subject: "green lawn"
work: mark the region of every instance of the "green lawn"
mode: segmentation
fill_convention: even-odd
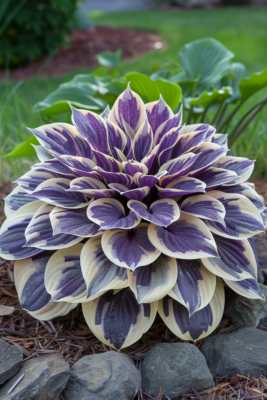
[[[176,60],[179,49],[185,44],[193,40],[205,37],[213,37],[219,40],[236,55],[235,60],[242,62],[247,66],[248,73],[255,72],[267,67],[266,39],[267,35],[267,8],[225,8],[223,9],[200,10],[172,12],[168,11],[154,11],[99,14],[94,13],[92,17],[96,25],[107,25],[144,30],[157,33],[163,38],[166,44],[165,49],[161,51],[152,51],[135,59],[123,62],[121,69],[123,73],[135,70],[150,74],[152,65],[164,63],[169,60]],[[31,112],[31,107],[38,101],[42,100],[48,93],[56,88],[59,84],[71,79],[78,71],[60,77],[42,80],[35,80],[17,87],[12,83],[0,83],[0,131],[1,151],[5,152],[10,150],[18,143],[28,138],[26,126],[33,127],[43,123],[40,118]],[[266,173],[267,168],[265,160],[267,156],[267,106],[257,124],[249,128],[234,150],[236,154],[258,159],[257,174]],[[30,160],[13,159],[13,161],[0,163],[0,179],[9,180],[28,169]],[[261,100],[264,93],[260,93],[254,97],[253,102]]]

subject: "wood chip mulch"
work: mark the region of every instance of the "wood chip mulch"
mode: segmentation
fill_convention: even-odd
[[[14,261],[7,261],[0,258],[0,306],[8,306],[16,308],[13,314],[0,317],[0,338],[18,347],[24,353],[24,361],[35,357],[57,352],[63,355],[64,359],[72,366],[82,357],[90,354],[101,353],[112,350],[96,338],[88,327],[84,319],[80,305],[67,316],[57,318],[52,321],[38,321],[22,310],[16,292],[13,273]],[[213,388],[199,392],[194,388],[180,397],[180,400],[229,400],[233,399],[240,400],[265,399],[267,395],[267,379],[263,376],[258,379],[251,377],[244,377],[240,375],[215,378]],[[181,342],[166,326],[158,316],[149,331],[144,334],[140,340],[133,345],[120,352],[130,355],[136,366],[141,371],[142,362],[149,349],[160,343],[170,343]],[[234,332],[238,327],[230,318],[225,315],[220,324],[213,334]],[[140,391],[135,400],[164,400],[164,391],[160,391],[157,397],[155,398]],[[11,191],[12,185],[7,183],[0,191],[0,200]],[[199,348],[205,339],[203,339],[194,344]],[[3,210],[0,209],[1,223],[4,219]],[[227,309],[231,304],[231,297],[227,295],[228,300]],[[62,394],[61,400],[65,400]]]
[[[98,64],[95,55],[106,51],[114,52],[119,49],[122,49],[123,60],[138,56],[150,50],[161,50],[164,46],[163,40],[156,34],[146,32],[110,27],[97,26],[91,29],[76,29],[70,39],[70,47],[62,46],[39,75],[41,78],[61,75],[77,69],[90,69]],[[40,60],[30,63],[25,67],[9,71],[9,79],[14,80],[24,80],[29,79],[39,70],[46,60],[46,57]],[[5,79],[5,71],[0,70],[0,80]]]

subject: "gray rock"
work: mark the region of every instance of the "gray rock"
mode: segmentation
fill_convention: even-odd
[[[6,341],[0,339],[0,385],[17,373],[20,367],[23,358],[23,354],[16,346],[8,344]]]
[[[154,396],[158,395],[160,389],[165,390],[164,395],[172,399],[179,397],[180,395],[189,391],[192,386],[198,390],[206,389],[212,387],[213,379],[202,353],[193,344],[183,343],[164,343],[155,346],[147,353],[142,364],[142,387],[143,391]]]
[[[34,358],[34,359],[26,361],[17,374],[0,388],[0,400],[59,400],[60,393],[63,391],[68,381],[70,374],[68,363],[64,360],[60,354],[56,353],[55,354],[43,357]],[[14,384],[24,373],[24,376],[12,392],[8,396],[7,393]]]
[[[105,353],[86,356],[77,362],[71,369],[71,375],[68,383],[64,391],[64,396],[66,400],[126,400],[133,399],[138,392],[141,386],[141,377],[139,372],[135,367],[133,362],[130,357],[124,354],[111,351]]]
[[[230,316],[240,327],[258,327],[262,325],[266,325],[264,320],[267,315],[267,302],[262,300],[255,299],[249,299],[244,297],[240,297],[225,313]],[[259,283],[259,287],[267,300],[267,286],[260,284]]]
[[[262,278],[261,274],[258,274],[258,281],[263,284],[266,279],[267,281],[267,236],[266,234],[264,235],[258,235],[254,237],[254,241],[256,250],[258,255],[259,265],[262,272],[263,278]]]
[[[260,377],[262,375],[267,376],[267,333],[255,328],[243,328],[229,334],[221,334],[210,337],[205,340],[200,349],[204,355],[213,376],[220,377],[227,375],[229,376],[237,374],[245,376],[249,375],[256,378]]]

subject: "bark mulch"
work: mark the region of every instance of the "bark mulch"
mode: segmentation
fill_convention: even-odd
[[[16,292],[13,273],[14,261],[7,261],[0,258],[0,306],[10,306],[16,308],[12,315],[0,317],[0,337],[4,340],[17,346],[24,354],[24,361],[35,357],[57,352],[62,354],[65,359],[72,366],[83,356],[112,350],[96,338],[86,324],[80,305],[67,316],[57,318],[52,321],[38,321],[22,310]],[[198,393],[193,387],[191,393],[186,393],[179,399],[184,400],[190,399],[195,400],[229,400],[233,399],[242,400],[263,399],[267,397],[267,379],[263,376],[257,379],[236,375],[214,378],[214,387]],[[141,369],[143,359],[148,350],[160,343],[173,343],[181,341],[168,328],[158,316],[151,328],[142,337],[138,342],[122,351],[130,356],[135,363],[137,368]],[[225,315],[213,335],[219,333],[229,333],[236,330],[237,326],[230,318]],[[163,400],[165,392],[161,391],[156,398],[139,392],[137,400]],[[0,200],[11,191],[12,185],[7,183],[0,191]],[[229,292],[227,298],[226,309],[236,300]],[[194,343],[199,348],[205,339]],[[4,219],[3,210],[0,208],[1,223]],[[265,188],[267,194],[267,183],[260,182]],[[61,400],[65,400],[62,394]]]
[[[70,39],[70,47],[63,45],[40,73],[39,77],[56,76],[61,75],[74,70],[83,68],[84,69],[92,68],[98,64],[95,55],[102,52],[107,51],[115,52],[117,49],[122,49],[123,60],[138,56],[150,50],[161,50],[164,46],[163,40],[156,34],[146,32],[110,27],[97,26],[91,29],[76,29],[73,33]],[[9,79],[14,80],[23,80],[30,79],[42,66],[45,62],[46,58],[31,63],[24,67],[9,71]],[[5,78],[5,71],[0,70],[0,80]]]

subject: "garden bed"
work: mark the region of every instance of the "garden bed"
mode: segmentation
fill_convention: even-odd
[[[136,57],[150,50],[158,50],[163,48],[164,44],[161,38],[156,34],[139,31],[109,27],[104,27],[98,26],[92,29],[76,29],[70,39],[70,46],[62,46],[41,72],[39,77],[58,76],[77,69],[88,69],[97,65],[96,54],[106,51],[115,52],[119,47],[122,51],[122,55],[123,59],[127,59]],[[26,79],[30,79],[43,65],[46,61],[46,58],[33,62],[23,68],[9,71],[9,79],[15,80]],[[0,71],[0,80],[5,78],[5,71]]]

